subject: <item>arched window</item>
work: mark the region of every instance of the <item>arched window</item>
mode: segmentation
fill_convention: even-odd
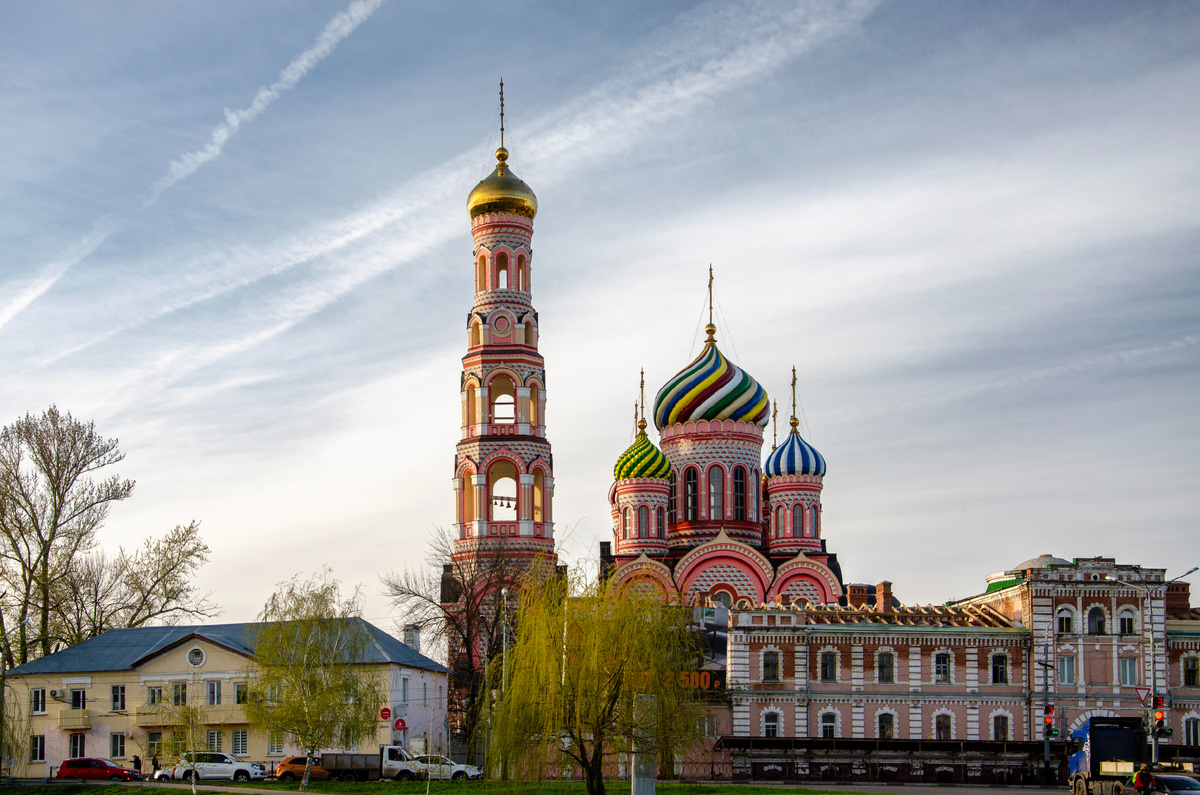
[[[469,346],[473,348],[481,345],[481,326],[480,321],[476,320],[471,323],[469,335]]]
[[[758,470],[756,468],[751,475],[751,482],[749,490],[749,506],[748,517],[750,521],[754,521],[758,516],[758,512],[760,498],[761,482]]]
[[[487,260],[486,255],[481,255],[478,262],[476,278],[476,292],[481,292],[486,290],[488,286],[487,273]]]
[[[809,535],[812,537],[819,537],[819,508],[817,505],[813,505],[811,509],[811,518]]]
[[[894,716],[890,713],[883,713],[878,716],[878,738],[884,740],[890,740],[894,738]]]
[[[1134,612],[1130,610],[1123,610],[1119,615],[1119,633],[1122,635],[1132,635],[1136,633],[1136,625]]]
[[[733,473],[734,495],[734,515],[733,517],[735,521],[746,521],[746,470],[740,466],[735,468]]]
[[[529,291],[527,263],[526,257],[522,254],[517,258],[517,289],[524,291]]]
[[[709,521],[719,521],[724,518],[723,497],[723,471],[718,467],[713,467],[709,470],[708,477]]]
[[[527,319],[524,323],[524,327],[525,331],[524,336],[524,344],[529,346],[536,347],[536,333],[533,321],[532,319]]]
[[[770,738],[779,737],[779,714],[773,712],[767,714],[764,718],[764,736]]]
[[[938,740],[945,740],[947,741],[952,739],[952,723],[950,715],[942,714],[935,717],[935,738]]]
[[[530,425],[540,425],[539,413],[540,401],[539,390],[536,385],[529,386],[528,421]]]
[[[797,503],[793,506],[792,515],[792,535],[795,537],[802,537],[804,534],[804,509],[802,504]]]
[[[821,716],[821,737],[827,739],[834,739],[836,736],[836,715],[832,713],[826,713]]]
[[[1056,614],[1057,620],[1057,630],[1058,634],[1068,635],[1073,633],[1073,616],[1072,611],[1068,608],[1060,608]]]
[[[535,471],[534,476],[534,480],[532,492],[533,502],[532,520],[536,522],[540,522],[544,521],[544,492],[545,484],[544,473],[540,469]]]
[[[461,512],[463,524],[475,521],[475,489],[473,481],[473,473],[469,471],[464,471],[462,478],[462,488],[460,492],[461,501]]]
[[[894,683],[894,654],[887,652],[879,653],[877,664],[877,678],[879,683],[884,684],[889,684]]]
[[[693,522],[698,520],[698,472],[693,468],[688,468],[685,473],[685,521]]]
[[[773,529],[775,539],[781,537],[785,521],[785,510],[783,506],[778,506],[775,515],[775,525]]]
[[[477,393],[476,386],[472,383],[467,386],[466,393],[464,426],[471,426],[477,424]]]
[[[1105,615],[1103,610],[1098,607],[1094,607],[1088,613],[1088,635],[1105,635]]]
[[[511,521],[517,519],[518,496],[517,491],[517,472],[512,463],[502,460],[492,464],[488,472],[489,485],[490,519],[494,521]]]
[[[497,257],[497,286],[501,289],[507,289],[509,285],[509,262],[506,254],[500,253]]]
[[[668,501],[667,508],[668,522],[673,524],[677,523],[677,491],[676,478],[672,477],[669,481],[668,490]]]
[[[656,509],[656,516],[655,537],[662,539],[664,536],[664,510],[661,506]]]
[[[644,505],[639,507],[638,512],[638,519],[637,538],[646,538],[650,537],[649,508]]]
[[[623,509],[622,516],[622,537],[627,540],[629,538],[629,534],[631,521],[631,510],[627,507]]]

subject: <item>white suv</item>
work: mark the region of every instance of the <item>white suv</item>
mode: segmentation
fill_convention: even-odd
[[[253,779],[264,779],[267,775],[267,769],[261,764],[245,762],[227,754],[207,752],[194,754],[184,753],[171,772],[171,778],[178,780],[189,780],[193,775],[199,779],[230,779],[238,781],[247,781]]]

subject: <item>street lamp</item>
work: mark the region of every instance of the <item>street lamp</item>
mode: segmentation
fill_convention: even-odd
[[[1148,617],[1151,652],[1152,686],[1150,696],[1150,710],[1146,711],[1149,717],[1157,702],[1157,689],[1158,685],[1157,670],[1157,639],[1153,619],[1153,598],[1150,587],[1143,575],[1138,582],[1117,580],[1118,583],[1141,589],[1146,594],[1146,603],[1143,615],[1144,622]],[[1151,721],[1147,718],[1147,725],[1150,729],[1152,748],[1152,763],[1159,763],[1159,736]],[[1180,580],[1199,570],[1200,567],[1194,566],[1186,572],[1170,580],[1155,585],[1165,588],[1171,584]],[[1141,572],[1141,566],[1135,567]]]

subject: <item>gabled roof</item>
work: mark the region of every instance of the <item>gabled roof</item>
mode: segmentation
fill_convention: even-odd
[[[131,670],[176,647],[193,640],[203,640],[252,658],[254,638],[261,623],[239,623],[203,626],[154,626],[111,630],[74,646],[16,667],[7,672],[8,677],[27,674],[61,674]],[[362,619],[358,619],[365,627],[370,639],[362,663],[392,663],[408,667],[444,673],[449,673],[447,668],[417,652],[397,639]]]

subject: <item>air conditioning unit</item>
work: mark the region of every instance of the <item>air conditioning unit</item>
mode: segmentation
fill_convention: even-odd
[[[62,700],[65,698],[65,694],[63,690],[57,689],[50,689],[49,692],[50,697],[58,700]]]

